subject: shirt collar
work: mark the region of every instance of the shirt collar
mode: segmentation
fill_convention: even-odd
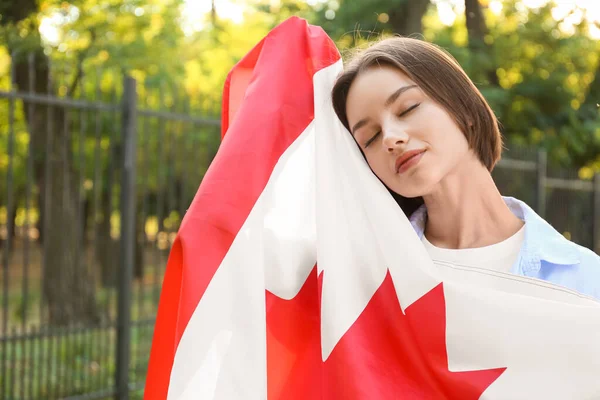
[[[519,259],[519,267],[526,276],[539,271],[542,261],[558,265],[574,265],[579,263],[579,253],[575,245],[567,240],[525,203],[512,197],[503,197],[505,202],[514,215],[525,222],[525,236]],[[426,206],[422,205],[409,217],[410,223],[421,240],[424,232],[427,215]]]

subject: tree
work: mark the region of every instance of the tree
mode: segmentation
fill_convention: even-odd
[[[76,0],[68,2],[52,0],[16,2],[1,0],[0,5],[2,35],[0,39],[14,57],[16,83],[19,90],[28,91],[30,79],[35,82],[34,91],[38,93],[62,94],[67,96],[96,97],[96,86],[89,77],[82,85],[82,77],[95,76],[98,69],[102,69],[102,95],[105,101],[117,101],[105,84],[107,77],[113,90],[124,73],[129,73],[151,85],[170,85],[182,78],[184,70],[177,56],[179,41],[183,36],[178,20],[180,0],[154,0],[141,4],[136,0],[114,0],[103,2],[92,0]],[[94,273],[77,257],[81,252],[84,234],[76,212],[81,209],[89,210],[90,193],[84,194],[76,178],[84,172],[74,159],[74,132],[83,128],[61,107],[46,108],[37,105],[30,119],[28,106],[23,108],[31,137],[36,185],[42,195],[48,190],[47,238],[44,244],[47,248],[44,293],[48,306],[50,324],[63,325],[73,322],[96,322],[99,318],[94,292]],[[109,253],[114,256],[118,248],[110,237],[111,199],[117,195],[103,180],[102,190],[103,208],[99,214],[87,217],[97,224],[101,248],[110,249]],[[39,36],[39,20],[61,21],[54,26],[59,38],[55,43]],[[101,123],[103,140],[107,140],[116,123],[109,116],[102,115]],[[50,60],[55,64],[74,66],[69,73],[56,76],[50,66]],[[110,157],[105,152],[100,163],[113,172],[113,181],[117,182],[120,172],[119,163],[113,168],[106,167]],[[112,160],[116,161],[120,155],[120,138],[110,140],[113,145]],[[112,267],[115,260],[100,252],[99,260],[101,265]],[[34,54],[34,73],[29,75],[28,54]],[[52,159],[50,172],[46,175],[43,170],[46,157]],[[93,155],[86,149],[87,166],[93,165]],[[53,140],[50,147],[46,148],[47,132]],[[52,116],[53,123],[46,127],[47,113]],[[44,196],[37,203],[44,210]],[[144,224],[138,220],[137,229],[144,229]],[[46,176],[52,177],[48,183],[44,181]],[[60,234],[56,234],[55,228],[60,226]],[[140,256],[141,252],[139,248],[135,251]],[[141,271],[139,262],[136,271]]]
[[[430,6],[430,0],[378,0],[367,2],[355,2],[348,0],[344,1],[334,1],[326,2],[316,10],[316,16],[313,21],[322,26],[334,40],[338,40],[338,45],[342,48],[349,48],[361,43],[363,36],[368,39],[377,37],[381,33],[388,34],[392,33],[404,36],[420,36],[423,32],[423,18]]]
[[[322,26],[337,43],[341,50],[353,47],[365,41],[383,34],[393,33],[405,36],[420,36],[423,32],[423,18],[430,6],[430,0],[377,0],[366,2],[358,2],[346,0],[324,1],[313,7],[303,1],[293,0],[287,0],[274,4],[264,0],[254,0],[254,9],[263,14],[263,19],[269,22],[269,29],[292,15],[303,17],[311,23]]]
[[[465,17],[468,34],[468,46],[475,59],[475,66],[482,71],[482,75],[486,76],[489,83],[494,86],[499,86],[498,78],[496,74],[492,51],[486,42],[486,38],[489,33],[485,19],[482,6],[480,0],[465,0]]]
[[[589,36],[584,21],[568,33],[553,16],[552,5],[524,10],[520,0],[504,0],[500,11],[485,6],[485,1],[465,0],[465,11],[457,14],[454,23],[443,22],[429,0],[377,0],[366,2],[323,0],[312,4],[299,0],[252,0],[242,22],[236,23],[219,17],[219,3],[200,18],[195,30],[182,32],[181,0],[70,0],[24,0],[19,2],[0,0],[0,70],[9,58],[3,49],[20,50],[15,59],[17,84],[21,90],[28,90],[29,79],[25,52],[35,51],[35,91],[42,94],[49,85],[52,92],[94,98],[96,70],[100,70],[101,95],[104,101],[114,102],[119,96],[111,96],[123,73],[131,74],[139,81],[140,103],[145,108],[166,108],[178,111],[183,100],[193,115],[219,119],[223,81],[232,66],[278,23],[292,15],[304,16],[311,24],[322,25],[343,51],[383,35],[398,34],[421,37],[446,49],[458,60],[480,89],[500,119],[509,146],[520,144],[543,146],[549,150],[551,161],[560,165],[580,167],[587,174],[600,169],[600,127],[598,123],[599,64],[600,44]],[[143,200],[151,213],[164,214],[157,225],[173,227],[173,221],[181,218],[183,206],[174,215],[165,199],[178,204],[188,202],[192,194],[173,188],[185,182],[196,187],[219,143],[218,127],[195,126],[195,135],[185,136],[170,127],[168,137],[161,138],[161,123],[151,117],[144,129],[154,134],[145,135],[139,151],[148,174],[140,174],[140,182],[147,188]],[[109,275],[113,273],[106,267],[115,265],[116,243],[110,236],[112,209],[120,194],[107,183],[119,181],[120,169],[114,162],[121,153],[119,138],[110,139],[116,123],[109,115],[100,115],[101,141],[113,143],[112,153],[105,150],[100,158],[103,174],[99,195],[100,210],[94,210],[91,189],[78,197],[73,173],[80,173],[78,162],[70,153],[77,140],[73,135],[80,127],[62,108],[54,108],[51,130],[55,137],[53,152],[67,149],[68,158],[52,165],[58,170],[68,171],[61,182],[49,185],[52,200],[61,191],[67,193],[68,204],[83,204],[89,215],[84,222],[94,226],[101,240],[97,258]],[[31,122],[27,117],[28,110],[17,107],[17,119],[28,121],[32,139],[36,188],[44,194],[43,169],[47,109],[37,104]],[[184,142],[201,165],[190,173],[173,161],[172,141]],[[37,35],[39,21],[53,21],[58,36],[55,41]],[[93,142],[85,147],[86,175],[93,174]],[[72,65],[64,83],[47,61],[54,65]],[[19,186],[23,181],[21,159],[15,160],[17,193],[23,192]],[[62,267],[55,273],[66,283],[75,268]],[[55,249],[68,244],[70,238],[53,238]],[[72,265],[52,254],[54,265]],[[0,123],[6,120],[5,110],[0,108]],[[26,154],[27,148],[18,143],[17,151]],[[145,220],[137,223],[142,237]],[[5,85],[8,78],[0,76],[0,84]],[[159,86],[163,88],[163,102],[158,93]]]
[[[53,107],[45,107],[44,111],[36,113],[35,117],[28,115],[29,108],[25,107],[26,119],[31,122],[30,127],[35,173],[41,193],[48,193],[42,203],[49,202],[46,228],[49,233],[45,238],[46,254],[43,292],[48,304],[48,314],[50,323],[56,325],[66,325],[73,322],[98,322],[100,314],[95,301],[93,281],[88,269],[81,268],[76,249],[81,233],[76,214],[77,202],[72,162],[69,124],[68,117],[63,108]],[[16,55],[13,61],[15,65],[15,83],[20,90],[25,91],[32,89],[38,93],[52,93],[56,90],[50,78],[48,57],[44,53],[36,22],[30,16],[38,11],[36,2],[32,0],[18,3],[3,0],[0,4],[3,17],[1,23],[8,37],[7,44],[11,53]],[[48,175],[41,173],[42,167],[41,159],[44,152],[50,159]],[[32,54],[34,58],[33,77],[30,73],[27,54]],[[52,126],[45,126],[41,115],[48,115],[53,122]],[[16,35],[14,29],[26,30],[27,34]],[[46,148],[46,135],[48,131],[52,139]],[[36,86],[30,89],[30,82],[35,82]],[[19,36],[25,36],[25,40],[18,40]],[[51,228],[61,232],[50,232]],[[77,86],[75,80],[71,87]]]
[[[422,34],[423,30],[423,17],[430,3],[430,0],[413,0],[409,1],[404,1],[396,7],[389,9],[389,23],[394,33],[404,36],[410,36],[416,34]]]

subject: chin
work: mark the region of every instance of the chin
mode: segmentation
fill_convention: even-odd
[[[402,187],[401,190],[397,187],[391,187],[391,190],[395,192],[397,194],[403,197],[408,198],[415,198],[422,197],[425,193],[426,195],[426,191],[420,190],[417,188],[411,188],[407,189],[406,187]]]
[[[416,185],[409,185],[403,184],[405,185],[395,185],[392,189],[393,191],[403,197],[411,199],[425,196],[430,193],[433,185],[422,185],[424,184]]]
[[[411,199],[422,197],[425,195],[420,192],[410,192],[402,191],[405,193],[399,193],[401,196],[406,198]]]

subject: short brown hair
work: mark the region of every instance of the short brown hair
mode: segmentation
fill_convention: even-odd
[[[333,107],[339,119],[350,130],[346,112],[346,102],[350,87],[358,75],[376,65],[386,65],[399,69],[413,81],[431,98],[437,102],[449,113],[465,136],[469,146],[490,172],[501,157],[502,139],[497,120],[492,110],[480,92],[454,58],[438,46],[421,40],[402,37],[394,37],[379,41],[356,54],[346,66],[333,87],[332,94]]]

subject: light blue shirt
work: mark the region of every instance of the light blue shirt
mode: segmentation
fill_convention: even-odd
[[[600,300],[600,257],[592,251],[568,240],[537,214],[525,202],[509,197],[503,197],[506,203],[514,215],[525,222],[525,237],[518,257],[510,270],[513,274],[535,278],[559,285],[596,298]],[[424,232],[427,213],[424,204],[411,215],[410,222],[421,240]]]

